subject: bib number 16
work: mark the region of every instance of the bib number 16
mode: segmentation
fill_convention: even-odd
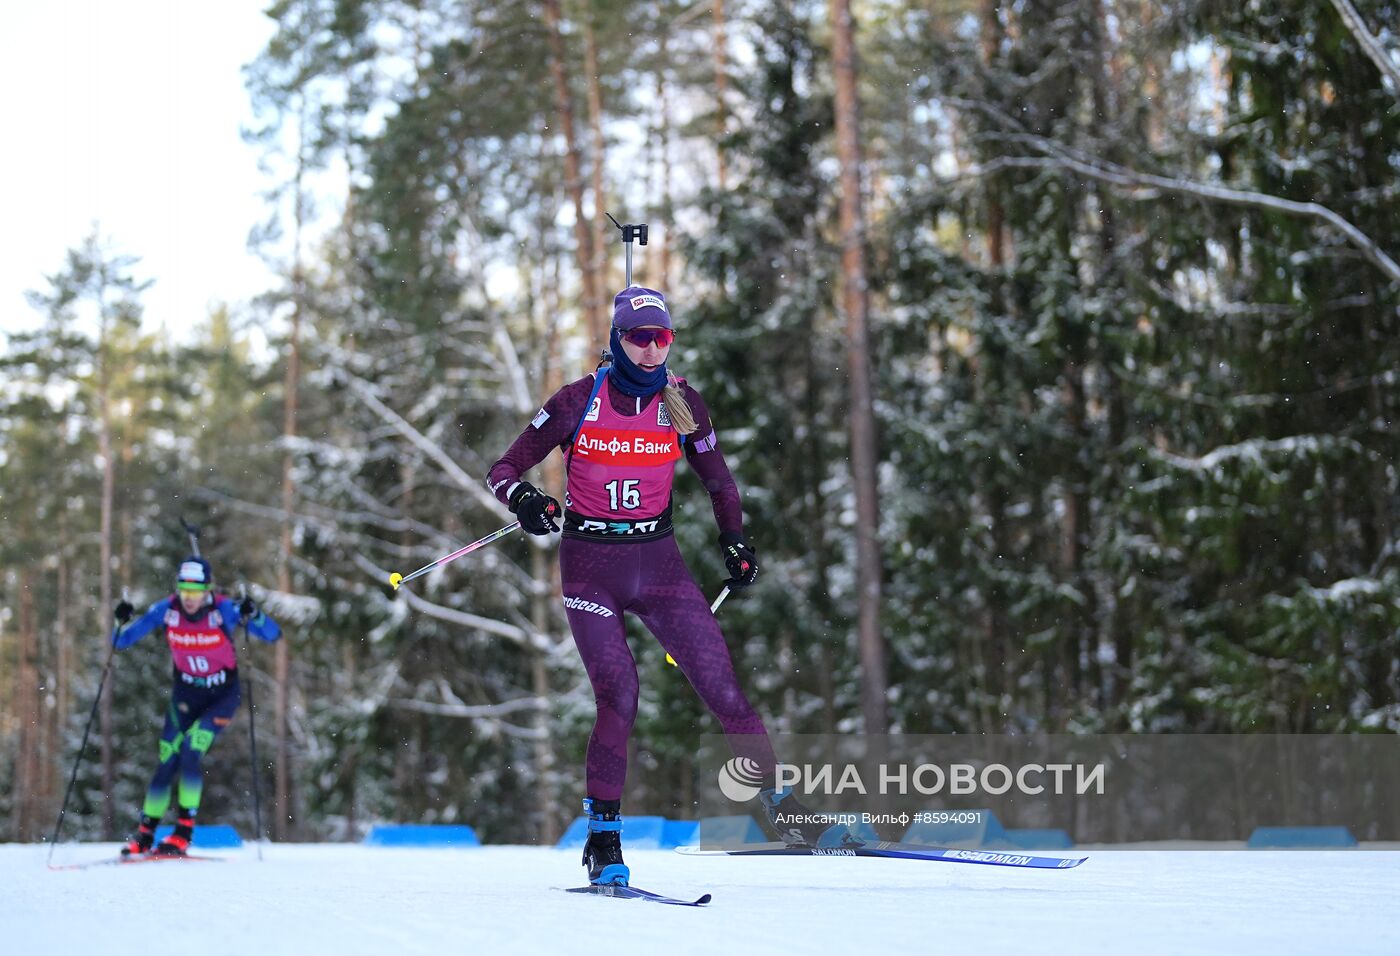
[[[634,479],[608,481],[605,486],[609,496],[611,510],[634,510],[640,507],[641,502],[639,484],[639,480]]]

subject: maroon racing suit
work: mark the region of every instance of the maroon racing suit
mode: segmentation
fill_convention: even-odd
[[[595,693],[597,716],[586,752],[587,795],[598,800],[620,800],[627,771],[627,742],[637,714],[639,683],[635,662],[625,639],[623,612],[635,614],[674,660],[727,735],[735,755],[753,760],[759,773],[771,779],[776,760],[763,723],[740,688],[723,634],[677,548],[672,530],[669,494],[659,514],[585,514],[574,510],[572,498],[603,501],[598,495],[567,495],[560,559],[563,599],[572,633]],[[613,388],[596,389],[592,374],[560,389],[490,470],[487,485],[503,503],[523,474],[558,447],[570,462],[585,414],[596,421],[598,409],[589,399],[608,402],[603,418],[615,422],[665,420],[656,396],[634,399]],[[721,453],[703,400],[692,387],[681,385],[698,427],[684,440],[684,454],[709,493],[720,530],[742,532],[742,513],[737,487]],[[578,490],[579,474],[571,468],[571,489]]]

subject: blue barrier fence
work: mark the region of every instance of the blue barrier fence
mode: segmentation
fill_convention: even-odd
[[[1005,830],[1005,840],[1013,848],[1027,850],[1050,850],[1069,849],[1074,847],[1074,842],[1066,830],[1061,829],[1041,828],[1012,829]]]
[[[1246,842],[1249,849],[1308,849],[1357,847],[1358,841],[1346,826],[1288,826],[1284,827],[1257,827]]]
[[[907,842],[929,845],[994,849],[1046,850],[1070,849],[1075,843],[1066,830],[1050,828],[1005,828],[993,812],[987,810],[970,811],[945,811],[953,819],[947,822],[916,821],[909,826],[903,838]]]
[[[770,839],[752,816],[744,815],[732,815],[717,817],[707,817],[698,822],[698,842],[709,845],[730,845],[750,843],[761,843]]]
[[[205,849],[225,849],[242,847],[243,842],[239,834],[230,824],[197,824],[194,828],[191,846]],[[171,834],[174,828],[168,825],[159,827],[156,832],[157,842]]]
[[[366,845],[388,847],[478,847],[482,844],[472,826],[460,824],[380,824],[372,827],[362,842]]]

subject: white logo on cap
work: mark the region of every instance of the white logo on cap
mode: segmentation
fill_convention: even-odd
[[[205,582],[204,570],[202,565],[197,562],[183,562],[179,572],[179,579],[184,581],[201,582]]]
[[[633,309],[636,310],[649,306],[659,309],[664,312],[666,311],[665,305],[662,299],[657,296],[651,295],[639,295],[631,298],[630,303]]]

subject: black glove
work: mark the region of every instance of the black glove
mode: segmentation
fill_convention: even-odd
[[[257,606],[253,599],[248,596],[244,596],[238,606],[238,610],[242,621],[245,622],[252,620],[257,614]]]
[[[132,604],[126,600],[122,600],[116,606],[114,610],[114,619],[119,624],[124,625],[130,621],[134,613],[134,608]]]
[[[528,482],[521,481],[509,496],[509,508],[518,518],[523,529],[537,536],[560,531],[556,518],[561,512],[558,501],[540,491]]]
[[[737,533],[725,532],[719,536],[719,543],[722,549],[726,566],[731,578],[724,583],[733,590],[745,588],[753,584],[758,576],[759,569],[755,552]]]

